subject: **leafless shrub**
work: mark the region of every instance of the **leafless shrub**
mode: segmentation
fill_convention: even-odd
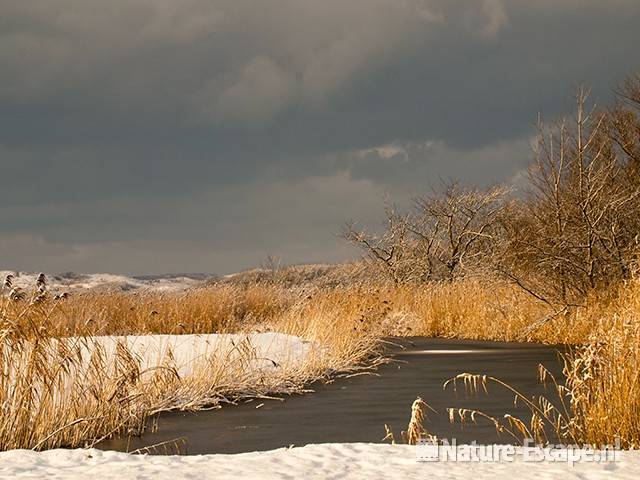
[[[363,230],[357,229],[353,223],[347,225],[343,237],[364,249],[370,260],[381,267],[395,283],[446,279],[450,280],[463,276],[487,264],[486,260],[499,236],[499,215],[504,207],[508,188],[496,187],[485,190],[461,187],[457,182],[444,184],[442,191],[431,195],[416,197],[410,213],[399,213],[389,206],[386,211],[386,230],[380,235],[373,235]]]
[[[345,238],[361,248],[371,263],[395,283],[437,280],[450,280],[472,274],[480,276],[498,272],[552,309],[548,320],[564,315],[572,308],[582,306],[589,295],[630,279],[638,268],[638,255],[640,251],[640,76],[634,76],[624,83],[614,104],[606,109],[587,108],[588,91],[580,88],[576,97],[576,112],[574,117],[550,127],[540,124],[525,197],[511,198],[504,187],[481,190],[461,187],[455,183],[445,185],[441,192],[416,198],[410,212],[400,213],[390,206],[386,212],[386,229],[376,236],[349,223],[344,233]]]
[[[577,110],[572,122],[563,121],[554,128],[546,129],[541,124],[534,162],[529,171],[530,186],[527,197],[504,224],[507,230],[507,254],[500,266],[502,271],[524,289],[549,304],[565,306],[580,306],[590,292],[630,278],[635,267],[640,227],[640,182],[637,175],[630,176],[633,160],[620,145],[630,148],[627,140],[616,141],[611,131],[617,129],[620,135],[623,128],[617,120],[619,113],[585,109],[588,91],[580,90],[576,97]]]
[[[348,223],[342,236],[349,241],[362,248],[372,264],[381,270],[385,277],[396,283],[402,283],[427,280],[431,278],[432,270],[430,252],[431,244],[421,241],[411,232],[409,215],[398,213],[394,206],[387,206],[386,211],[386,228],[382,234],[378,235],[371,234],[365,230],[359,230],[354,223]]]
[[[505,207],[505,199],[510,190],[505,187],[494,187],[486,190],[463,188],[456,183],[446,185],[443,194],[426,197],[420,197],[415,200],[416,209],[410,225],[411,231],[430,246],[430,254],[437,276],[452,279],[463,275],[467,272],[478,269],[481,265],[488,264],[487,260],[501,236],[498,218]]]

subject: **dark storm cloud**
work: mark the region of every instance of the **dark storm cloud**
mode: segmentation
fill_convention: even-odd
[[[484,184],[514,178],[527,163],[533,123],[539,110],[551,119],[571,108],[570,91],[582,81],[593,87],[593,98],[606,103],[615,84],[637,67],[636,51],[640,5],[637,1],[576,1],[326,0],[212,1],[204,0],[0,1],[0,268],[154,272],[170,270],[229,271],[256,263],[268,253],[282,255],[286,261],[315,261],[341,259],[348,253],[333,233],[350,217],[374,222],[385,191],[401,201],[445,177]]]

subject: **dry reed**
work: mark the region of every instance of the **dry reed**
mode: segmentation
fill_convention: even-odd
[[[301,392],[306,384],[318,379],[344,373],[358,373],[379,361],[378,336],[373,325],[362,330],[362,312],[349,303],[332,304],[332,300],[293,303],[283,292],[257,285],[250,287],[217,286],[180,294],[111,294],[77,295],[66,298],[49,296],[43,282],[39,282],[31,296],[24,292],[18,296],[8,277],[5,282],[5,295],[0,304],[0,449],[25,448],[41,449],[90,445],[113,434],[140,433],[149,414],[171,409],[193,410],[216,407],[225,402],[234,402],[244,398]],[[170,350],[152,366],[145,365],[125,341],[117,340],[114,351],[105,351],[102,334],[177,333],[195,332],[200,333],[242,331],[257,327],[297,335],[313,342],[313,347],[300,363],[281,365],[268,371],[254,368],[256,351],[248,342],[235,343],[233,352],[213,352],[186,376],[180,375]]]
[[[450,380],[446,385],[462,381],[468,390],[486,392],[487,383],[491,382],[511,392],[516,401],[527,406],[531,413],[531,420],[527,423],[508,414],[502,419],[489,416],[477,410],[465,409],[449,410],[451,421],[457,419],[463,422],[474,422],[479,417],[492,422],[498,431],[520,441],[529,437],[540,443],[546,443],[553,439],[573,444],[601,446],[614,444],[618,439],[623,448],[640,448],[640,426],[637,420],[640,413],[640,283],[632,280],[615,290],[593,295],[588,299],[587,307],[577,310],[572,318],[576,325],[591,325],[590,332],[586,339],[564,356],[564,379],[557,379],[543,367],[539,367],[540,381],[552,383],[552,396],[543,396],[530,399],[500,380],[491,376],[463,373]]]
[[[494,340],[516,340],[581,346],[567,359],[566,386],[559,386],[568,408],[563,417],[536,416],[553,429],[560,421],[562,433],[584,443],[602,442],[619,433],[627,447],[640,445],[636,419],[640,411],[638,375],[640,364],[640,283],[632,281],[622,287],[590,296],[584,308],[555,312],[514,286],[495,280],[465,279],[449,282],[408,285],[366,284],[285,289],[273,283],[219,284],[179,293],[129,292],[49,295],[44,278],[31,293],[15,288],[10,277],[5,280],[0,305],[0,405],[0,448],[47,448],[86,445],[113,433],[139,432],[147,415],[160,410],[207,408],[243,398],[302,391],[307,383],[343,372],[357,374],[381,361],[380,339],[387,335],[421,335]],[[248,347],[240,357],[220,356],[188,377],[179,377],[169,355],[153,369],[144,369],[137,357],[122,344],[113,355],[106,355],[95,336],[101,335],[210,333],[273,331],[299,336],[319,346],[302,364],[261,376],[249,368],[252,352]],[[537,403],[543,413],[550,406]],[[519,427],[514,418],[506,426]],[[535,426],[527,426],[535,437]]]

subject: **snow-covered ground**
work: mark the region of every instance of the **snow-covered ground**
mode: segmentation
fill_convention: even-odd
[[[208,334],[162,335],[102,336],[95,337],[83,348],[92,348],[98,345],[104,350],[107,358],[113,358],[118,343],[123,345],[140,360],[140,366],[142,370],[162,365],[170,351],[172,361],[181,377],[187,376],[200,368],[206,368],[213,359],[219,360],[224,358],[230,363],[237,358],[249,363],[244,369],[272,369],[278,367],[294,367],[302,363],[313,344],[298,337],[272,332],[266,333],[238,334]],[[72,344],[76,339],[71,338],[63,340]],[[86,358],[91,357],[87,353]]]
[[[404,445],[356,444],[322,444],[286,449],[230,455],[168,456],[137,455],[92,449],[54,450],[39,452],[20,450],[0,452],[0,478],[63,478],[68,479],[93,477],[102,479],[145,478],[156,480],[190,478],[242,479],[301,478],[309,479],[346,478],[373,480],[394,478],[465,479],[481,480],[486,479],[582,479],[640,479],[640,452],[621,452],[619,462],[599,463],[578,463],[572,467],[562,462],[523,462],[521,456],[512,462],[485,463],[449,462],[417,462],[415,447]],[[303,363],[314,345],[297,337],[275,333],[226,335],[157,335],[114,337],[94,337],[90,342],[96,342],[110,358],[114,353],[118,342],[123,343],[138,358],[142,369],[160,364],[170,351],[175,365],[181,376],[186,377],[220,357],[231,359],[236,356],[243,361],[243,370],[262,371],[296,366]],[[105,286],[123,289],[144,288],[159,290],[179,290],[197,285],[201,280],[184,277],[142,279],[104,274],[49,276],[52,289],[93,289]],[[37,274],[20,274],[13,283],[27,289],[34,285]],[[0,272],[2,278],[11,272]],[[71,337],[66,342],[77,341]]]
[[[229,455],[173,456],[148,456],[96,450],[56,450],[41,452],[17,450],[0,453],[0,477],[5,478],[51,478],[80,479],[88,478],[113,479],[137,478],[158,480],[191,478],[234,479],[320,479],[341,478],[373,480],[378,479],[457,479],[490,480],[525,479],[595,480],[604,479],[635,480],[640,478],[640,452],[621,452],[620,461],[605,463],[579,463],[571,467],[566,463],[524,462],[519,458],[512,462],[487,463],[441,462],[416,462],[415,447],[404,445],[356,444],[329,444],[309,445],[297,448]]]
[[[122,368],[129,368],[128,358],[133,360],[132,368],[142,372],[140,388],[145,389],[154,385],[157,367],[168,367],[179,374],[181,381],[168,387],[169,391],[162,392],[152,389],[163,401],[154,407],[158,409],[181,408],[193,408],[215,404],[221,399],[220,395],[240,396],[253,394],[286,393],[308,377],[308,373],[324,350],[315,344],[299,337],[273,332],[245,334],[134,335],[122,336],[72,337],[53,339],[51,344],[39,343],[40,347],[48,350],[58,375],[54,389],[46,389],[43,398],[56,404],[72,402],[82,398],[88,385],[100,378],[103,383],[123,378]],[[10,381],[5,387],[17,380],[32,360],[31,345],[27,344],[13,356],[6,366],[6,374]],[[65,368],[59,369],[59,351],[71,352],[72,362],[64,362]],[[38,379],[33,389],[45,388]],[[63,343],[67,348],[61,349],[59,343]]]
[[[204,275],[166,275],[135,277],[103,273],[85,274],[65,273],[63,274],[46,274],[50,289],[55,292],[64,291],[93,290],[99,289],[112,290],[127,290],[144,289],[156,291],[179,291],[200,285],[208,277]],[[5,270],[0,270],[0,282],[9,274],[14,275],[13,284],[26,290],[30,290],[34,287],[38,273],[30,272],[17,272]]]

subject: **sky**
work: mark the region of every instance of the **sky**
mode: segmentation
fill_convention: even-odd
[[[551,121],[571,111],[573,91],[582,83],[592,88],[591,100],[599,105],[609,102],[614,88],[628,75],[640,70],[640,2],[634,0],[163,0],[0,0],[0,270],[103,272],[138,274],[189,272],[228,273],[259,265],[270,255],[286,264],[342,261],[358,254],[338,236],[344,223],[352,219],[374,228],[381,223],[385,197],[401,205],[447,178],[478,185],[517,181],[532,157],[531,144],[538,112]]]

